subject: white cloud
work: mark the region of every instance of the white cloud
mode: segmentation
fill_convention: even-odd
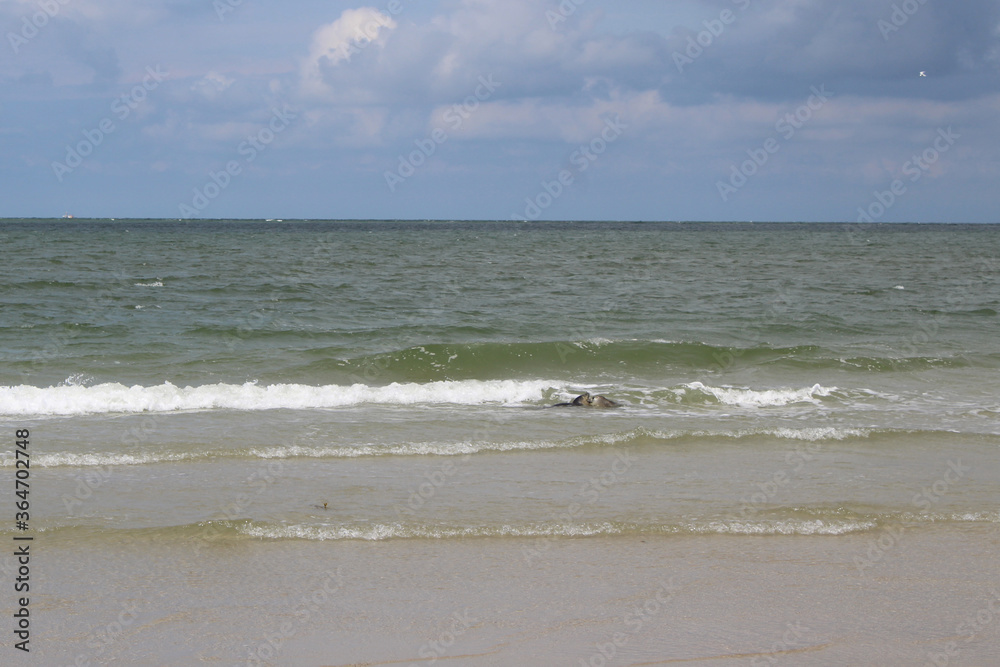
[[[321,27],[313,34],[309,54],[302,66],[301,76],[304,88],[307,93],[316,93],[329,92],[323,81],[323,71],[327,68],[337,66],[344,62],[350,62],[355,55],[373,46],[383,49],[387,38],[387,32],[396,28],[397,24],[391,17],[372,7],[364,7],[357,9],[349,9],[344,11],[339,19]]]
[[[568,141],[585,140],[601,129],[601,114],[642,99],[659,99],[652,87],[663,80],[660,52],[664,41],[653,33],[618,35],[602,34],[594,23],[567,24],[553,31],[545,17],[546,10],[559,6],[557,0],[462,0],[444,5],[437,14],[419,23],[409,20],[399,25],[375,9],[348,10],[337,20],[314,31],[309,52],[300,65],[299,86],[309,105],[325,107],[320,123],[338,134],[346,128],[330,125],[338,119],[347,119],[364,139],[375,142],[405,139],[440,121],[451,106],[468,99],[477,89],[481,77],[492,77],[502,82],[502,87],[478,108],[478,120],[471,119],[456,133],[463,136],[528,137],[561,137]],[[373,116],[372,122],[361,122],[365,112]]]
[[[218,72],[210,71],[202,78],[194,83],[192,90],[200,93],[208,99],[213,99],[226,90],[235,83],[235,79],[226,76]]]

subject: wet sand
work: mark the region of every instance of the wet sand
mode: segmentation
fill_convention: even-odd
[[[932,528],[838,536],[699,536],[532,539],[482,539],[357,541],[254,541],[222,539],[199,545],[162,540],[76,544],[67,539],[35,542],[37,585],[33,589],[32,664],[109,664],[157,665],[222,664],[315,665],[451,664],[458,665],[832,665],[990,665],[1000,651],[1000,534],[992,523],[957,530]]]

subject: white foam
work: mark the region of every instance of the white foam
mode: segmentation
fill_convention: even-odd
[[[600,347],[613,344],[621,341],[602,337],[595,337],[587,340],[574,343],[576,345],[580,347],[585,348],[589,345],[596,347]]]
[[[996,512],[964,512],[966,513],[952,514],[948,516],[948,520],[959,522],[979,522],[1000,523],[1000,513]]]
[[[871,429],[856,428],[814,427],[801,429],[781,428],[762,432],[766,434],[781,438],[788,439],[811,441],[840,440],[857,437],[868,438],[871,433]]]
[[[374,456],[452,456],[469,455],[486,451],[510,451],[544,449],[563,447],[572,447],[575,443],[559,443],[548,441],[476,442],[462,441],[449,443],[430,442],[426,443],[412,443],[385,445],[368,444],[339,447],[315,447],[295,445],[270,447],[265,449],[251,449],[249,455],[264,459],[305,458],[352,458]]]
[[[168,382],[154,386],[127,386],[117,383],[106,383],[93,386],[63,386],[43,388],[24,385],[0,387],[0,415],[71,415],[117,413],[166,412],[218,409],[249,410],[335,408],[363,404],[392,404],[397,405],[442,404],[476,405],[490,403],[511,405],[543,400],[546,391],[558,387],[557,383],[546,381],[518,381],[506,380],[488,381],[466,380],[399,384],[374,387],[361,384],[346,386],[333,385],[317,386],[294,384],[257,385],[249,382],[242,385],[225,384],[179,387]]]
[[[74,453],[63,452],[59,453],[34,454],[31,459],[33,466],[44,467],[71,466],[95,466],[99,467],[127,465],[138,465],[187,460],[197,458],[195,454],[171,453],[142,453],[138,454],[94,453]],[[0,454],[0,467],[13,467],[17,464],[13,452]]]
[[[76,385],[83,386],[93,382],[93,377],[82,373],[77,373],[68,377],[63,381],[62,385],[72,386]]]
[[[265,539],[341,540],[438,539],[486,537],[517,537],[522,538],[611,536],[627,533],[646,534],[717,534],[770,536],[775,535],[800,536],[823,535],[834,536],[873,530],[879,526],[875,521],[827,521],[817,520],[790,520],[763,522],[713,522],[667,525],[618,524],[609,522],[589,524],[541,524],[474,526],[409,525],[401,523],[389,523],[325,525],[294,524],[286,525],[260,524],[250,521],[234,526],[238,532],[247,536]]]
[[[282,526],[258,525],[249,522],[237,528],[238,532],[253,537],[273,539],[339,540],[343,539],[362,540],[383,540],[395,538],[411,538],[438,539],[480,537],[578,537],[620,534],[622,529],[609,523],[596,524],[542,525],[515,526],[511,525],[465,527],[409,526],[397,523],[391,524],[320,526],[299,524]]]
[[[965,512],[943,513],[904,513],[900,515],[900,520],[911,522],[966,522],[977,523],[981,522],[990,523],[1000,523],[1000,512],[996,511],[963,511]]]
[[[870,530],[876,528],[878,524],[874,521],[841,521],[833,522],[816,519],[814,520],[785,520],[762,522],[710,522],[703,524],[693,524],[688,527],[692,532],[752,535],[839,535]]]
[[[686,388],[702,392],[711,395],[722,404],[743,407],[780,407],[795,403],[808,402],[818,404],[820,398],[827,397],[838,389],[823,387],[818,384],[808,388],[793,389],[789,388],[760,390],[725,387],[716,387],[704,385],[700,382],[685,384]]]
[[[870,436],[872,430],[826,427],[801,429],[750,429],[734,431],[664,431],[639,428],[628,431],[596,435],[576,436],[561,440],[462,441],[447,442],[357,443],[319,446],[295,444],[223,450],[217,449],[194,452],[147,451],[130,453],[100,452],[77,453],[61,452],[38,454],[32,458],[33,464],[40,467],[141,465],[221,457],[252,457],[262,459],[325,458],[348,458],[398,456],[469,456],[483,452],[503,452],[562,449],[591,446],[613,447],[642,438],[670,441],[686,437],[739,438],[761,436],[816,442]],[[13,467],[15,463],[14,451],[0,452],[0,467]]]

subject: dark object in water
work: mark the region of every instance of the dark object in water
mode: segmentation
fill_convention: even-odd
[[[577,406],[604,408],[617,407],[619,404],[601,395],[591,396],[588,391],[576,397],[572,402],[557,403],[552,407]]]
[[[602,395],[597,395],[592,397],[587,405],[591,407],[603,408],[618,407],[618,403],[609,399]]]

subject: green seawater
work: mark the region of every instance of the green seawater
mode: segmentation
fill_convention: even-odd
[[[91,384],[116,381],[141,384],[255,381],[326,384],[377,372],[376,383],[452,379],[528,379],[555,374],[564,379],[694,376],[714,370],[758,366],[776,383],[792,369],[885,371],[917,371],[933,367],[996,367],[999,292],[996,280],[1000,230],[992,226],[631,224],[399,223],[93,221],[0,223],[1,385],[49,386],[76,376]]]
[[[881,529],[894,523],[999,522],[996,453],[1000,440],[1000,226],[599,223],[34,220],[0,221],[0,428],[32,430],[41,527],[77,539],[155,530],[259,539],[368,539],[660,534],[841,534]],[[548,407],[585,391],[604,394],[622,405],[610,411]],[[962,474],[939,495],[919,500],[922,490],[956,471]],[[0,445],[2,468],[15,467],[13,444]],[[565,518],[573,502],[587,510]]]

